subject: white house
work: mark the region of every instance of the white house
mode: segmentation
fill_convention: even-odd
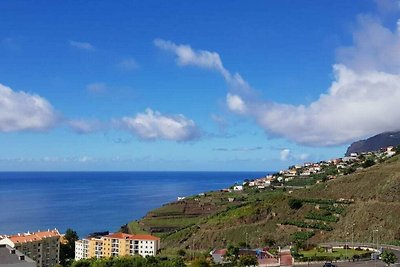
[[[236,191],[242,191],[243,190],[243,186],[241,185],[237,185],[233,187],[233,190]]]

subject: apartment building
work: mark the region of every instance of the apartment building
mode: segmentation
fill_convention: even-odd
[[[8,236],[4,236],[0,241],[0,245],[3,244],[7,245],[19,251],[36,262],[37,267],[52,267],[59,262],[60,246],[60,238],[61,236],[57,229],[53,229],[55,230],[41,231],[30,233],[31,232],[26,233]]]
[[[156,255],[157,252],[160,247],[160,238],[150,235],[145,234],[135,235],[120,233],[114,233],[106,235],[93,237],[93,236],[80,240],[76,241],[75,246],[75,258],[76,260],[88,258],[93,258],[111,257],[131,255],[152,256]]]

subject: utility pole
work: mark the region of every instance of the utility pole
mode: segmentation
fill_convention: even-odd
[[[345,247],[344,245],[345,253],[345,260],[347,260],[347,250],[348,246],[347,242],[348,244],[347,240],[348,238],[347,225],[345,228]]]
[[[376,267],[377,263],[378,254],[377,249],[378,251],[378,244],[377,242],[377,246],[374,259],[374,266]],[[373,235],[374,233],[374,232],[378,232],[378,229],[374,229],[376,230],[373,230]],[[375,244],[372,245],[375,246]]]
[[[194,252],[195,238],[195,234],[193,234],[192,249],[192,259],[194,259],[195,251]]]
[[[354,229],[355,223],[353,223],[352,226],[352,248],[354,251]]]
[[[248,247],[247,242],[248,238],[248,234],[246,231],[245,236],[246,234],[245,238],[246,250]]]
[[[377,230],[377,244],[378,256],[380,254],[379,243],[379,233],[380,235],[379,231],[379,227]]]

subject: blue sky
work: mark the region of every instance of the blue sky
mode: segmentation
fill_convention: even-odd
[[[0,40],[0,170],[218,170],[225,171],[248,170],[278,170],[292,164],[341,157],[350,142],[385,131],[399,130],[400,108],[396,104],[400,98],[399,78],[400,70],[399,4],[395,1],[278,1],[117,1],[1,1]]]

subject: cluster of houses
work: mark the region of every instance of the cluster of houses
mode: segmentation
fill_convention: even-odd
[[[237,257],[246,256],[252,256],[256,258],[259,266],[271,267],[288,266],[293,266],[294,262],[294,259],[291,254],[289,249],[280,249],[277,255],[275,255],[269,252],[269,248],[258,248],[254,249],[244,248],[239,248]],[[226,264],[231,262],[231,260],[227,249],[215,249],[210,252],[212,259],[215,264]]]
[[[315,163],[311,162],[290,166],[288,169],[282,170],[274,174],[270,174],[263,177],[251,180],[245,180],[242,185],[234,185],[232,188],[220,190],[223,192],[241,191],[246,187],[261,189],[275,185],[282,185],[295,179],[314,177],[319,174],[326,174],[325,176],[328,180],[337,178],[339,176],[344,175],[356,170],[363,169],[362,164],[368,159],[372,160],[375,162],[389,158],[396,154],[396,150],[393,146],[389,146],[378,151],[358,153],[352,153],[348,156]],[[321,182],[317,180],[316,183]]]

